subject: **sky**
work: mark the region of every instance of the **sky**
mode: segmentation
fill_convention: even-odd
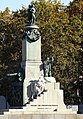
[[[11,11],[15,11],[21,9],[22,7],[23,6],[27,8],[28,8],[28,6],[32,0],[0,0],[0,11],[4,11],[7,6],[10,10]],[[61,3],[64,3],[64,5],[68,5],[69,2],[73,0],[61,0]]]

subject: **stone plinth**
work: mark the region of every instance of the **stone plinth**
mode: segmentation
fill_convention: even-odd
[[[51,111],[49,112],[54,112],[55,110],[55,113],[67,114],[65,113],[70,114],[70,113],[73,114],[77,112],[75,112],[70,109],[66,109],[66,105],[64,103],[63,92],[64,91],[60,89],[60,83],[55,81],[53,77],[46,77],[45,79],[46,83],[45,81],[45,88],[48,90],[42,94],[32,101],[31,100],[30,104],[27,104],[25,108],[24,106],[23,108],[25,111],[28,110],[28,112],[34,112],[32,113],[38,112],[40,112],[38,113],[45,111],[43,112]]]
[[[30,81],[36,79],[38,80],[42,73],[42,69],[41,54],[41,37],[39,31],[38,33],[38,28],[35,24],[34,26],[27,26],[26,28],[26,32],[24,34],[22,42],[22,61],[21,65],[24,70],[25,68],[25,77],[23,85],[23,104],[26,104],[27,103],[30,96]]]
[[[55,82],[48,82],[49,81],[45,82],[45,86],[47,90],[47,91],[42,94],[35,99],[25,106],[23,106],[23,109],[9,109],[9,112],[5,112],[4,115],[9,115],[8,117],[10,117],[10,116],[10,114],[12,118],[12,115],[16,115],[15,116],[19,114],[22,115],[22,116],[28,114],[27,117],[28,119],[28,115],[31,115],[29,114],[33,115],[33,119],[34,119],[34,114],[35,115],[40,115],[39,116],[40,119],[42,114],[43,118],[47,118],[49,116],[49,119],[59,119],[57,118],[62,119],[62,118],[65,119],[78,119],[78,117],[76,113],[77,112],[75,112],[70,109],[66,109],[66,105],[64,104],[63,97],[63,90],[61,90],[59,86],[60,85],[57,81],[57,84],[55,80]],[[83,118],[82,117],[81,115],[79,119]],[[50,76],[50,81],[51,81],[51,77]],[[52,116],[51,118],[50,116],[51,114]],[[25,116],[24,117],[24,119],[26,119]],[[14,119],[18,119],[17,117]],[[35,117],[36,119],[37,117],[35,116]],[[30,118],[32,118],[31,116]],[[7,118],[9,119],[11,119],[9,118]],[[53,77],[52,78],[53,80]],[[48,78],[47,79],[48,81]],[[67,116],[68,115],[70,116]]]
[[[80,115],[79,113],[79,115],[75,114],[57,114],[49,112],[45,112],[44,114],[44,112],[40,113],[36,113],[38,112],[34,113],[26,114],[28,113],[24,114],[20,113],[22,114],[14,114],[6,115],[8,114],[2,115],[0,115],[0,119],[83,119],[83,114]],[[48,115],[48,113],[49,113],[49,114]]]

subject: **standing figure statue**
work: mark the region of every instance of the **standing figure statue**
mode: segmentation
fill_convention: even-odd
[[[53,56],[52,58],[46,57],[48,58],[44,61],[43,66],[44,64],[44,77],[51,77],[52,76],[51,71],[51,66],[54,60]]]
[[[36,18],[35,15],[36,11],[35,10],[34,5],[30,4],[32,5],[29,5],[28,12],[28,22],[30,25],[34,25],[35,23]]]

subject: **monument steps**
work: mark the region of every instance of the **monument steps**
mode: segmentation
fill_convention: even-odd
[[[17,110],[13,109],[8,112],[4,112],[3,116],[7,115],[11,115],[11,116],[15,114],[15,115],[20,114],[76,114],[76,112],[72,112],[72,110],[67,109],[69,110],[66,110],[62,111],[64,110],[59,111],[55,110],[51,111],[50,109],[46,109],[42,108],[43,109],[39,108],[34,108],[33,106],[33,109],[15,109]],[[35,110],[35,111],[34,112],[34,110]],[[1,118],[0,117],[0,119],[1,119]]]
[[[30,114],[35,113],[33,114],[40,113],[46,113],[44,114],[49,113],[64,114],[76,114],[76,112],[74,112],[70,109],[66,109],[66,106],[63,101],[63,90],[60,89],[60,83],[53,82],[51,83],[47,83],[45,84],[45,88],[48,90],[42,94],[39,94],[41,95],[36,98],[38,99],[35,99],[28,104],[25,105],[27,106],[23,106],[23,109],[9,109],[9,112],[4,112],[4,116],[5,115],[9,114],[8,115],[12,114],[10,115],[17,114]]]
[[[37,96],[37,99],[35,99],[28,104],[25,105],[27,106],[23,106],[23,109],[9,109],[9,112],[4,112],[4,116],[6,114],[12,114],[10,115],[15,114],[25,114],[34,113],[38,113],[38,112],[40,113],[47,112],[45,113],[50,112],[58,114],[60,113],[61,114],[69,114],[71,113],[72,114],[77,112],[72,112],[72,110],[70,109],[66,109],[66,107],[63,100],[63,90],[60,89],[60,83],[55,81],[56,82],[45,82],[45,87],[46,91],[44,92],[42,92],[44,93],[39,95],[41,96]],[[51,80],[51,77],[49,77],[49,80]]]
[[[68,114],[64,113],[66,114],[62,114],[54,112],[46,111],[48,112],[33,112],[35,113],[29,112],[30,113],[26,112],[25,112],[21,114],[10,114],[0,115],[0,119],[83,119],[83,115],[81,114],[74,114],[68,113],[70,114],[66,113]]]
[[[63,101],[63,90],[59,89],[60,87],[60,83],[46,83],[45,86],[47,90],[48,91],[43,93],[45,94],[42,94],[32,101],[31,100],[30,104],[27,104],[25,108],[24,106],[23,109],[27,111],[28,109],[29,112],[34,111],[32,112],[39,111],[39,112],[42,111],[46,111],[44,112],[49,111],[54,111],[58,113],[60,112],[61,113],[75,113],[77,112],[72,112],[72,110],[70,109],[66,109],[66,106]]]

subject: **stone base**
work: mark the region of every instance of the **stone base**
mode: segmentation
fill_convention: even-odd
[[[1,115],[0,114],[0,119],[83,119],[83,115],[81,114],[82,115],[72,114],[54,114],[49,112],[47,113],[40,113],[26,114],[21,114],[23,113],[19,114],[13,114],[7,115],[9,114]]]
[[[23,108],[26,112],[26,110],[29,112],[33,112],[33,113],[37,112],[41,113],[42,112],[49,112],[47,111],[55,113],[67,114],[71,114],[69,113],[73,114],[75,113],[76,115],[76,112],[75,112],[70,109],[66,109],[66,105],[64,103],[63,94],[63,90],[60,89],[60,83],[55,81],[56,80],[52,77],[45,77],[45,82],[46,80],[45,84],[45,88],[47,89],[46,93],[45,91],[44,94],[42,94],[32,101],[31,100],[30,104],[27,104],[25,108],[24,106]]]
[[[32,100],[34,101],[29,101],[31,102],[22,108],[24,109],[10,109],[9,112],[5,112],[5,114],[75,114],[78,112],[75,112],[70,109],[66,109],[66,105],[64,104],[63,97],[63,90],[60,89],[60,84],[58,81],[57,84],[55,80],[55,82],[50,82],[46,81],[45,84],[45,88],[48,90],[42,93],[44,94],[39,94],[41,95],[37,97],[37,99]],[[50,80],[54,77],[50,77],[49,81]]]
[[[60,83],[55,81],[56,82],[50,82],[46,81],[45,84],[45,88],[48,90],[42,94],[35,99],[25,106],[24,105],[23,109],[9,109],[9,112],[7,112],[5,111],[3,116],[0,116],[0,119],[28,119],[26,118],[33,119],[45,119],[43,118],[48,119],[83,119],[83,116],[79,115],[81,116],[77,115],[77,112],[73,111],[70,109],[66,109],[66,105],[64,104],[63,97],[63,90],[60,89]],[[48,79],[50,80],[54,78],[52,77],[48,78],[47,76],[47,81]]]

